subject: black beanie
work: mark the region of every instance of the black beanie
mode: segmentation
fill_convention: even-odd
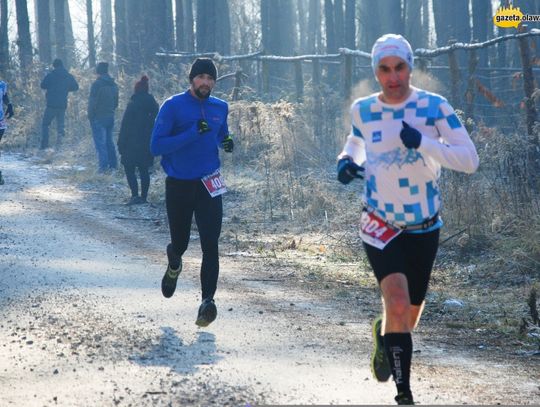
[[[53,60],[52,66],[55,68],[63,67],[63,63],[61,59],[57,58]]]
[[[214,63],[211,59],[207,58],[197,58],[193,63],[189,75],[189,80],[192,81],[195,76],[202,74],[207,74],[211,76],[215,81],[217,78],[217,69]]]
[[[99,62],[96,67],[96,73],[100,75],[107,74],[108,72],[108,68],[109,64],[106,62]]]

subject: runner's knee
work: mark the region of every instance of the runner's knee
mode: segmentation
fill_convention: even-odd
[[[394,320],[398,319],[409,318],[410,313],[411,309],[410,303],[407,295],[405,293],[388,296],[390,297],[388,298],[385,297],[385,310],[387,317]]]

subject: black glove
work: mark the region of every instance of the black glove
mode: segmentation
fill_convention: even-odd
[[[10,102],[7,106],[6,113],[6,118],[10,118],[13,117],[14,113],[13,106]]]
[[[420,146],[422,137],[421,133],[416,129],[410,126],[404,121],[402,121],[403,127],[400,133],[400,137],[405,147],[417,149]]]
[[[354,178],[358,178],[363,179],[364,177],[364,167],[360,166],[355,163],[349,158],[344,158],[338,161],[337,170],[337,174],[338,172],[337,178],[341,183],[346,184],[350,183]]]
[[[234,147],[234,144],[231,133],[222,141],[221,146],[223,147],[224,151],[230,153],[233,151]]]
[[[208,124],[204,119],[200,119],[197,124],[197,126],[199,134],[202,134],[207,132],[211,130],[211,129]]]

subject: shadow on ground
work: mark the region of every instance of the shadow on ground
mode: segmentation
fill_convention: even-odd
[[[159,366],[168,367],[174,372],[181,374],[192,374],[197,372],[200,366],[214,364],[222,358],[216,354],[215,335],[208,332],[197,332],[197,339],[193,342],[189,344],[185,344],[172,327],[161,327],[162,333],[157,344],[153,345],[149,350],[142,354],[133,355],[128,359],[143,366]]]

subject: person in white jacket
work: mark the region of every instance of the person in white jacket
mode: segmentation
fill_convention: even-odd
[[[413,349],[411,333],[417,324],[421,315],[432,269],[439,242],[441,196],[438,183],[442,167],[467,173],[475,172],[479,164],[477,152],[465,128],[446,99],[439,95],[419,89],[410,85],[414,54],[408,41],[400,35],[386,34],[377,40],[372,49],[372,67],[381,89],[377,93],[355,100],[351,107],[352,129],[338,158],[338,180],[346,185],[355,178],[365,178],[361,224],[361,235],[367,256],[381,289],[384,313],[373,322],[374,349],[371,362],[373,374],[378,381],[386,381],[393,375],[398,394],[395,399],[398,404],[414,404],[409,381]]]

